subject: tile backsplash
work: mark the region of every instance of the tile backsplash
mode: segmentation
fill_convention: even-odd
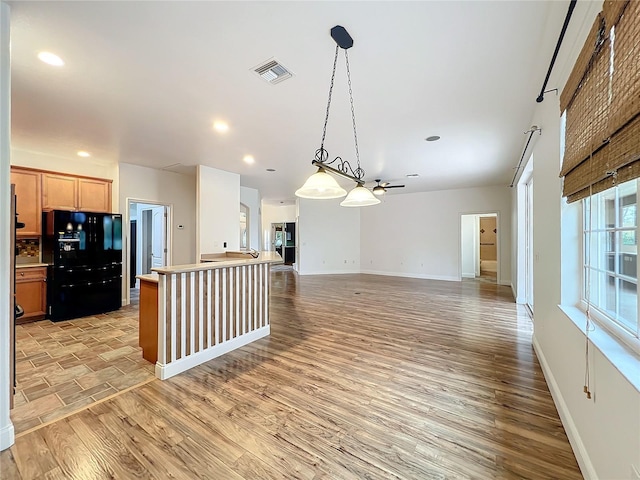
[[[40,243],[39,239],[16,239],[16,247],[17,255],[18,259],[30,259],[34,258],[38,259],[40,255]]]

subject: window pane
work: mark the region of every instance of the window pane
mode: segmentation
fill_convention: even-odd
[[[604,221],[604,224],[600,223],[598,228],[615,228],[616,224],[615,207],[615,189],[611,189],[602,193],[600,200],[601,215],[604,215],[601,217]],[[595,226],[595,218],[593,222]]]
[[[606,270],[611,272],[615,272],[615,254],[614,250],[615,240],[615,232],[595,232],[590,235],[591,239],[591,251],[586,250],[587,256],[585,259],[585,264],[600,270]]]
[[[637,182],[634,180],[620,185],[618,188],[619,208],[619,214],[618,227],[635,227],[637,224],[636,205],[637,201],[636,198]]]
[[[584,276],[585,280],[585,293],[588,289],[589,296],[585,295],[585,300],[589,303],[596,306],[601,307],[600,294],[600,289],[599,274],[592,269],[586,268]]]
[[[618,253],[618,269],[617,273],[633,278],[637,278],[637,262],[636,247],[628,248],[624,245],[625,239],[625,235],[632,232],[619,232],[621,240],[621,244]],[[634,237],[635,239],[635,232],[633,232]]]
[[[615,317],[617,313],[616,309],[617,303],[616,278],[613,276],[607,274],[605,279],[600,275],[602,281],[601,288],[601,303],[600,307],[613,317]]]
[[[584,270],[583,287],[584,299],[596,307],[614,322],[628,329],[637,336],[640,326],[638,322],[637,271],[638,237],[637,200],[638,180],[633,180],[597,194],[583,202],[583,250]]]
[[[637,320],[637,285],[627,281],[620,279],[620,307],[619,318],[622,324],[625,325],[634,331],[636,330]]]

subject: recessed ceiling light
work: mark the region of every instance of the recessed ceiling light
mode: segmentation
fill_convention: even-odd
[[[267,168],[266,171],[269,172],[275,172],[276,170],[272,168]]]
[[[58,56],[52,53],[43,51],[43,52],[38,53],[38,58],[45,63],[46,63],[53,66],[62,66],[64,65],[64,61]]]
[[[248,164],[254,164],[255,162],[255,160],[253,156],[251,155],[246,155],[243,157],[243,161]]]
[[[413,174],[406,174],[406,177],[409,178],[419,177],[419,174],[415,173],[411,173]]]
[[[89,152],[83,151],[78,151],[77,154],[78,156],[83,157],[89,157],[91,156]]]
[[[213,128],[217,131],[221,133],[226,133],[229,129],[229,125],[225,122],[221,121],[217,121],[213,123]]]
[[[430,136],[425,139],[427,141],[431,142],[439,140],[441,137],[437,135],[433,135],[435,136]]]

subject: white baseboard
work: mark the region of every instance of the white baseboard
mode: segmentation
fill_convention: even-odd
[[[473,273],[462,273],[462,278],[476,278],[476,275]]]
[[[361,270],[360,273],[365,274],[401,277],[409,278],[428,279],[433,280],[452,281],[459,282],[460,278],[456,276],[444,276],[424,274],[415,273],[395,272],[382,271],[370,270]]]
[[[266,336],[270,335],[270,325],[258,329],[204,350],[175,361],[165,365],[156,362],[155,373],[157,378],[164,380],[190,369],[224,354],[241,347]]]
[[[518,297],[517,292],[516,294],[516,289],[512,283],[510,285],[511,287],[513,296],[515,300],[515,303],[520,304],[525,304],[526,302],[526,298],[521,296],[522,297]]]
[[[362,272],[359,270],[328,270],[326,271],[298,271],[299,275],[330,275],[351,274],[358,274]]]
[[[7,449],[13,445],[15,441],[15,436],[14,427],[12,423],[10,423],[0,430],[0,451]]]
[[[586,480],[597,480],[598,478],[585,446],[582,441],[576,426],[573,420],[568,407],[563,398],[558,385],[548,364],[535,335],[533,338],[533,347],[540,364],[551,394],[570,443],[582,474]]]

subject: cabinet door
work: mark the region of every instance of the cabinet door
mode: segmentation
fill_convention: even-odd
[[[78,180],[76,177],[47,173],[43,173],[42,177],[43,191],[43,203],[42,208],[46,210],[56,209],[63,210],[75,210],[77,207],[77,196]]]
[[[96,179],[78,178],[78,209],[83,211],[111,213],[111,182]]]
[[[44,318],[46,311],[46,268],[26,268],[17,270],[16,277],[16,301],[24,310],[24,315],[18,321],[18,323],[24,323],[28,321]]]
[[[35,237],[41,235],[41,173],[36,171],[26,170],[15,168],[11,168],[11,183],[15,184],[15,191],[17,199],[17,210],[19,221],[25,224],[25,227],[16,231],[17,236],[22,237]]]

